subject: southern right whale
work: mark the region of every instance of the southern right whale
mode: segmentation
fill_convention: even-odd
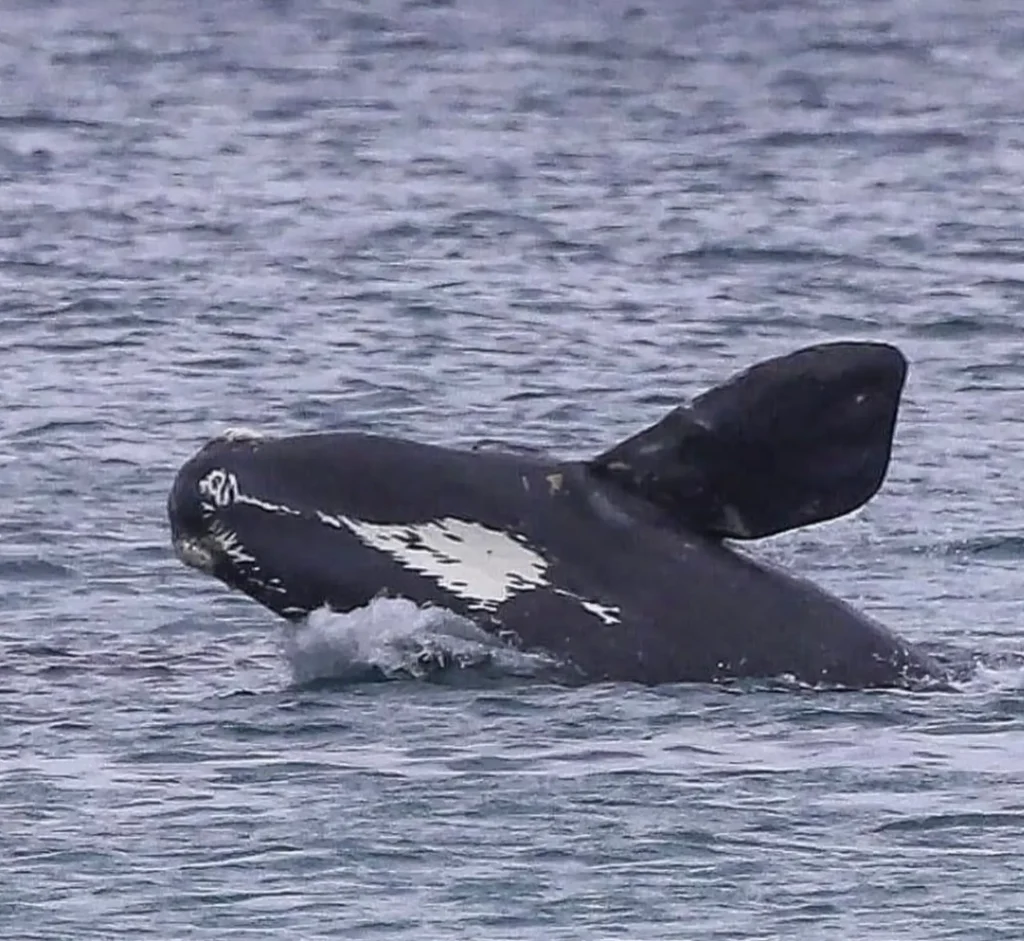
[[[815,686],[855,688],[922,685],[944,681],[943,671],[933,659],[874,620],[809,582],[742,553],[726,540],[750,540],[838,517],[863,505],[885,478],[907,366],[899,349],[883,343],[843,342],[817,345],[755,365],[591,460],[570,461],[511,451],[468,451],[357,432],[318,433],[279,438],[232,434],[216,437],[182,466],[167,501],[172,537],[178,557],[293,621],[323,606],[348,612],[384,593],[444,607],[474,620],[512,646],[555,654],[570,681],[624,680],[648,683],[787,677]]]

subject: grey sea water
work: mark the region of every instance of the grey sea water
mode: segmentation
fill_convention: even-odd
[[[1009,0],[721,0],[249,2],[8,2],[0,19],[0,937],[24,939],[471,939],[1018,939],[1024,932],[1024,631],[1021,606],[1024,547],[1024,9]],[[170,553],[163,503],[175,470],[213,431],[240,424],[277,432],[359,427],[459,445],[494,437],[582,455],[614,442],[740,367],[813,341],[843,337],[895,341],[913,362],[890,477],[879,497],[856,516],[771,541],[757,551],[813,578],[958,665],[955,694],[601,686],[571,691],[528,681],[515,663],[487,672],[416,678],[417,649],[467,643],[409,604],[385,603],[287,635],[270,614],[178,565]],[[368,668],[393,680],[361,682]]]

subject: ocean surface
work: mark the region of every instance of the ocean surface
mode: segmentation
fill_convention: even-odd
[[[0,12],[0,929],[6,939],[574,939],[1020,939],[1024,930],[1024,9],[1014,0],[564,0],[7,1]],[[739,368],[812,342],[843,337],[894,341],[912,362],[889,478],[878,497],[854,516],[758,544],[756,553],[809,576],[956,666],[954,693],[838,692],[765,686],[561,689],[505,667],[420,674],[417,649],[458,645],[431,614],[398,599],[288,632],[268,612],[175,561],[164,505],[175,470],[214,432],[238,424],[277,433],[356,427],[455,445],[496,438],[581,457],[618,441]]]

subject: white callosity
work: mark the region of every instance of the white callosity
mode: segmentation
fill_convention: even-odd
[[[218,468],[207,473],[198,483],[198,489],[201,496],[208,499],[213,507],[226,507],[232,504],[238,498],[238,485],[236,476]]]
[[[277,504],[243,493],[239,486],[236,475],[218,468],[210,471],[199,481],[198,488],[201,495],[208,498],[213,503],[204,505],[212,512],[213,507],[223,508],[235,503],[253,506],[271,513],[286,515],[301,516],[300,512],[282,504]]]

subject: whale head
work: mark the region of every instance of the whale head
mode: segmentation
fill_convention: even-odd
[[[286,618],[300,617],[324,603],[324,594],[316,577],[316,545],[310,545],[310,528],[306,523],[317,514],[301,498],[301,479],[273,459],[271,439],[247,430],[230,430],[210,440],[179,470],[168,497],[167,509],[174,551],[182,562],[239,590]],[[351,598],[354,606],[370,600],[361,596]]]
[[[505,459],[486,455],[457,455],[439,448],[354,432],[333,432],[285,437],[264,437],[248,432],[228,432],[210,440],[179,469],[166,503],[173,547],[180,560],[234,588],[288,619],[298,619],[324,605],[343,612],[364,606],[383,591],[443,603],[452,595],[488,611],[522,585],[538,583],[544,564],[496,521],[490,528],[475,517],[462,515],[473,480],[486,487],[494,483],[494,466],[505,466]],[[504,489],[522,487],[518,462],[505,469]],[[479,468],[481,473],[456,474],[453,467]],[[492,501],[499,511],[504,501]]]
[[[253,432],[229,430],[210,441],[179,470],[168,497],[167,509],[174,552],[183,563],[240,588],[247,579],[258,575],[259,566],[254,556],[244,548],[238,533],[233,531],[227,518],[239,494],[237,466],[245,461],[262,437]]]

